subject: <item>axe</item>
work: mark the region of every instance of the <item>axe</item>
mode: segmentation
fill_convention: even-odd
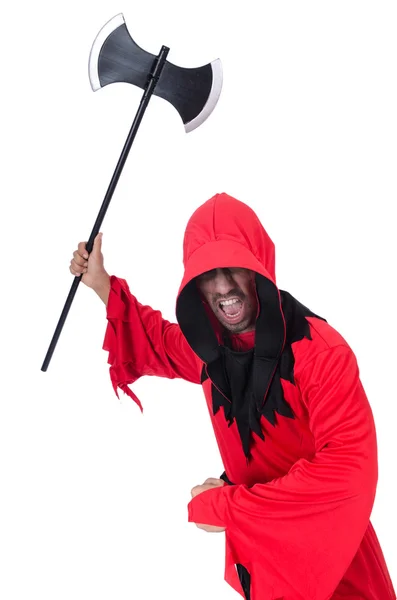
[[[186,132],[190,132],[202,124],[215,108],[221,92],[222,84],[222,67],[219,59],[198,68],[183,68],[166,61],[169,47],[163,46],[157,56],[145,51],[136,44],[128,32],[123,15],[119,14],[110,20],[99,32],[93,44],[89,59],[89,76],[92,89],[95,91],[111,83],[126,82],[137,86],[144,90],[139,106],[94,225],[86,246],[87,252],[91,253],[94,240],[99,231],[140,124],[152,95],[156,95],[170,102],[178,112],[183,122]],[[82,276],[75,276],[41,369],[46,372]]]

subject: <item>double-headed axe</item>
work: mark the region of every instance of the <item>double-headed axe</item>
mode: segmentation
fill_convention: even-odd
[[[94,240],[99,231],[136,134],[150,99],[153,94],[170,102],[180,114],[186,131],[189,132],[201,125],[212,112],[220,96],[222,85],[222,71],[220,59],[198,68],[182,68],[171,63],[166,60],[169,51],[169,47],[163,46],[157,56],[145,51],[136,44],[128,32],[123,15],[119,14],[112,19],[101,29],[92,46],[89,61],[89,75],[91,87],[95,91],[113,82],[127,82],[142,88],[144,92],[136,114],[90,236],[86,246],[87,252],[91,253]],[[75,276],[73,282],[41,369],[46,372],[82,276]]]

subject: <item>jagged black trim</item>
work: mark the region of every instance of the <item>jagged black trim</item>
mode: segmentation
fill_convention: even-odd
[[[236,421],[245,457],[249,460],[253,432],[262,440],[265,439],[260,422],[263,415],[273,426],[277,425],[276,413],[287,418],[296,418],[285,398],[281,381],[283,379],[295,384],[292,344],[306,338],[311,339],[308,317],[322,318],[315,314],[287,292],[278,290],[271,281],[256,273],[256,284],[260,308],[255,335],[255,347],[249,351],[241,352],[234,351],[226,335],[223,341],[220,345],[201,301],[194,281],[190,282],[181,293],[177,303],[177,318],[182,330],[190,345],[204,363],[201,375],[201,382],[211,379],[212,409],[215,416],[223,406],[225,417],[230,426]]]
[[[286,343],[281,357],[279,363],[280,377],[295,384],[294,373],[294,357],[292,349],[292,344],[305,338],[311,340],[310,325],[305,317],[313,317],[326,321],[323,318],[317,315],[297,300],[288,292],[280,290],[282,308],[286,324]]]
[[[233,395],[233,391],[224,390],[224,395],[212,383],[212,399],[214,416],[223,406],[225,417],[230,426],[235,420],[237,425],[244,452],[248,459],[250,455],[250,448],[253,432],[261,439],[265,439],[260,423],[261,416],[267,419],[273,426],[277,425],[276,413],[287,418],[295,418],[293,411],[285,399],[281,379],[287,380],[295,385],[294,370],[295,361],[292,349],[292,344],[306,338],[311,340],[310,325],[306,317],[313,317],[325,320],[311,311],[287,292],[280,291],[282,308],[286,325],[286,342],[266,397],[266,390],[261,389],[257,390],[251,387],[246,394],[239,398],[232,397],[230,402],[228,396]],[[238,360],[249,360],[248,355],[254,356],[254,350],[242,353],[231,351],[230,344],[228,350]],[[262,367],[256,363],[256,368],[259,376]],[[220,381],[215,372],[212,381]],[[225,347],[228,348],[228,342],[225,338]],[[236,389],[236,384],[230,387]]]

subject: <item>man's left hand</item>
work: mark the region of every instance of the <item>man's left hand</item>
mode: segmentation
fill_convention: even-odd
[[[222,479],[208,478],[204,483],[204,484],[196,486],[191,490],[191,494],[192,498],[196,497],[198,495],[203,492],[216,487],[221,487],[226,483]],[[202,529],[207,532],[224,532],[226,528],[213,526],[212,525],[198,524],[196,522],[196,526],[200,529]]]

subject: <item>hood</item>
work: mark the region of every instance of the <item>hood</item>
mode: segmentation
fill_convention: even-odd
[[[243,267],[256,271],[276,285],[275,268],[275,247],[256,214],[249,206],[225,193],[221,193],[214,196],[198,208],[190,218],[185,231],[183,246],[183,261],[185,270],[179,293],[195,277],[208,270],[225,267]]]
[[[183,249],[184,275],[178,293],[176,308],[176,316],[182,332],[193,350],[205,364],[205,372],[229,403],[219,401],[232,421],[238,411],[240,415],[240,435],[245,428],[242,439],[246,455],[248,446],[247,429],[252,430],[262,437],[258,415],[263,414],[275,425],[274,411],[289,417],[293,416],[289,407],[278,393],[278,400],[265,407],[265,401],[284,347],[286,338],[286,326],[282,308],[280,293],[276,285],[275,266],[275,247],[256,214],[249,206],[224,192],[214,196],[198,208],[190,218],[185,231]],[[251,353],[237,353],[226,347],[219,330],[220,325],[211,310],[207,310],[196,286],[195,278],[204,272],[213,269],[228,267],[246,268],[254,271],[259,306],[255,332],[255,347]],[[235,405],[234,410],[229,410],[233,392],[230,388],[231,380],[240,368],[240,381],[238,386],[240,399],[234,399]],[[248,360],[242,366],[244,354]],[[214,413],[217,408],[214,403]]]
[[[285,342],[285,323],[282,312],[280,293],[276,285],[275,266],[275,247],[256,214],[249,206],[225,193],[221,193],[214,196],[198,208],[190,218],[185,231],[183,249],[184,276],[178,292],[176,316],[183,333],[196,354],[206,363],[212,361],[218,345],[217,322],[211,310],[207,311],[196,287],[195,278],[206,271],[217,268],[236,267],[250,269],[256,273],[256,283],[259,305],[255,339],[255,347],[261,351],[261,356],[273,359],[281,353]],[[261,335],[266,332],[267,341],[267,352],[261,347]]]

